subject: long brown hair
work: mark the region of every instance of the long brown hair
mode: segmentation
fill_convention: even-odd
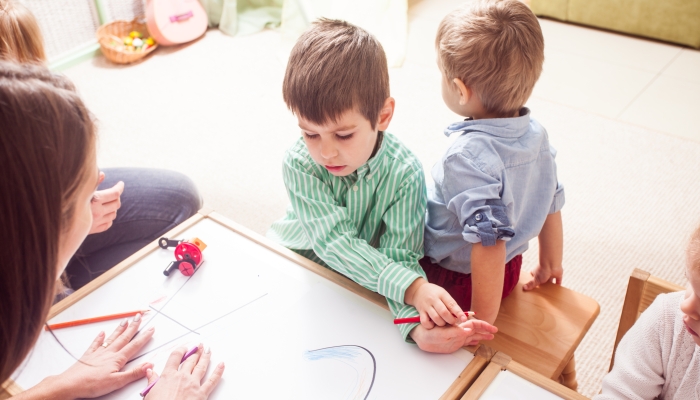
[[[39,26],[35,17],[27,8],[15,1],[7,0],[0,0],[0,59],[6,59],[16,61],[22,63],[43,63],[46,58],[44,48],[43,40]]]
[[[95,128],[90,114],[77,94],[73,85],[63,76],[52,73],[44,67],[0,61],[0,190],[0,243],[3,249],[0,285],[0,382],[4,382],[19,365],[34,345],[49,312],[56,284],[60,235],[71,227],[78,193],[88,177],[95,172],[89,165],[94,162],[95,148]]]

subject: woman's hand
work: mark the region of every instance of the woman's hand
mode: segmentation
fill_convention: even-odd
[[[120,197],[124,190],[124,183],[120,181],[112,187],[107,189],[95,191],[91,203],[91,209],[93,217],[93,222],[89,234],[91,234],[103,232],[110,228],[117,215],[117,211],[121,205],[121,201]],[[105,177],[104,173],[100,172],[98,184],[102,183]]]
[[[211,354],[209,350],[203,351],[201,343],[196,353],[191,356],[180,366],[180,362],[187,350],[183,347],[174,351],[170,356],[160,377],[149,368],[147,372],[149,385],[158,380],[146,396],[144,400],[178,400],[182,399],[203,400],[207,399],[218,383],[223,373],[225,367],[222,362],[217,366],[209,378],[202,384],[201,382],[205,375],[210,362]]]
[[[125,319],[109,338],[105,339],[105,333],[101,332],[78,362],[57,377],[62,386],[70,390],[71,398],[92,398],[104,395],[146,376],[146,370],[154,366],[150,363],[142,364],[126,371],[120,372],[124,366],[153,336],[154,328],[152,327],[134,337],[140,325],[141,315],[137,314],[130,324]]]
[[[421,349],[428,352],[441,353],[452,353],[464,346],[476,344],[482,340],[491,340],[498,329],[484,321],[472,319],[457,325],[451,325],[430,329],[426,329],[421,325],[416,326],[409,334]]]

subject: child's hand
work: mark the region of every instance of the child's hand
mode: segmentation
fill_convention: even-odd
[[[540,264],[530,271],[532,278],[527,283],[523,285],[523,290],[531,290],[542,284],[549,282],[556,283],[557,285],[561,285],[563,274],[563,269],[561,265],[552,267]]]
[[[424,278],[419,278],[410,286],[406,292],[405,299],[406,303],[415,307],[420,314],[421,324],[425,329],[432,329],[437,325],[442,327],[447,324],[452,325],[466,321],[467,317],[457,303],[446,290],[439,286],[429,283]]]
[[[462,347],[471,344],[476,344],[481,340],[491,340],[498,329],[484,321],[473,319],[457,325],[438,327],[429,330],[420,325],[413,329],[409,334],[422,350],[435,353],[452,353]]]

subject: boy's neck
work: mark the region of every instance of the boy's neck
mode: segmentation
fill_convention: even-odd
[[[484,119],[510,118],[515,118],[520,116],[520,109],[518,109],[518,110],[511,114],[507,115],[503,115],[495,113],[487,113],[486,111],[475,113],[471,116],[464,116],[473,120]]]
[[[383,136],[384,132],[382,131],[378,131],[376,142],[372,153],[370,157],[371,160],[377,153],[381,146],[381,144],[383,140]]]

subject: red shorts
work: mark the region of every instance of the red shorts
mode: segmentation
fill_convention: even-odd
[[[472,287],[471,274],[465,274],[449,270],[431,262],[429,257],[424,257],[419,262],[426,274],[429,282],[443,287],[455,300],[463,310],[470,310],[472,291]],[[513,291],[519,280],[522,261],[522,256],[518,255],[505,264],[505,269],[502,299],[506,297]]]

